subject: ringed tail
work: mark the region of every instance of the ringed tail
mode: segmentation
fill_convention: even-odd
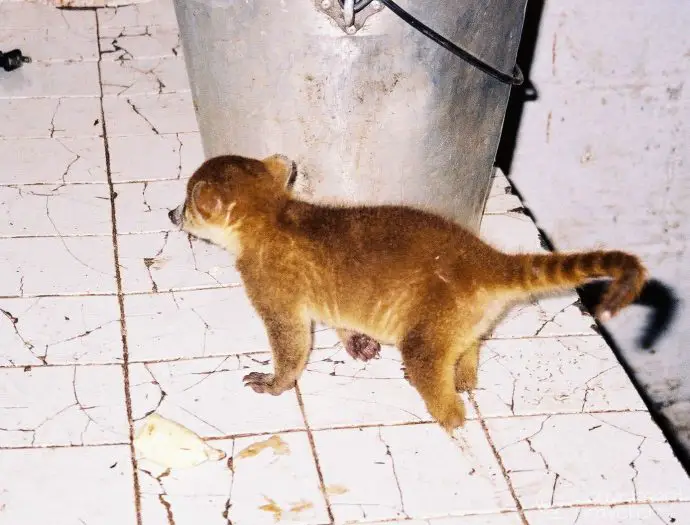
[[[581,285],[594,278],[609,277],[612,281],[595,312],[597,318],[602,321],[606,321],[617,314],[620,310],[637,299],[646,281],[647,271],[636,256],[620,251],[593,251],[567,254],[554,253],[548,254],[530,254],[510,255],[511,263],[510,273],[514,276],[522,289],[526,292],[546,292],[566,288],[573,288]]]

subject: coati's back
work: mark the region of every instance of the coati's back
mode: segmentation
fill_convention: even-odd
[[[615,280],[604,297],[598,312],[608,319],[638,296],[646,279],[646,271],[637,257],[620,251],[597,251],[569,254],[506,254],[495,249],[462,227],[439,216],[404,206],[341,207],[323,206],[292,200],[285,205],[279,216],[278,224],[303,242],[302,246],[311,251],[315,265],[329,268],[340,286],[371,291],[376,289],[376,296],[389,291],[402,294],[420,284],[428,286],[436,281],[443,282],[451,292],[486,298],[500,298],[509,301],[534,293],[543,293],[577,286],[592,278],[611,277]]]

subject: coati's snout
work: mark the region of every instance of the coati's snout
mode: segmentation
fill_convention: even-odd
[[[263,160],[259,160],[231,155],[212,158],[204,162],[196,171],[188,181],[185,201],[176,208],[167,212],[170,221],[184,231],[197,237],[225,246],[245,216],[253,215],[269,208],[287,194],[286,187],[293,181],[296,174],[296,165],[283,155],[273,155]]]
[[[184,203],[183,203],[177,207],[178,208],[173,209],[168,212],[168,217],[172,224],[176,226],[181,226],[182,217],[184,208]]]

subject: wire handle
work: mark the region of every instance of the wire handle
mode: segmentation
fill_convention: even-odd
[[[515,86],[523,84],[524,80],[524,76],[521,70],[517,64],[514,66],[512,74],[505,73],[488,64],[472,54],[458,46],[433,30],[404,10],[392,0],[378,0],[384,5],[405,22],[444,48],[475,67],[480,70],[503,83]]]

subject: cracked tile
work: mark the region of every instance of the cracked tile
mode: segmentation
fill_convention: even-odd
[[[125,306],[130,362],[218,356],[270,350],[264,326],[249,302],[243,288],[236,287],[153,294],[125,296]]]
[[[498,169],[492,180],[489,194],[483,214],[504,214],[514,210],[521,209],[523,205],[519,197],[513,191],[512,186],[504,174]]]
[[[116,182],[167,180],[188,179],[195,170],[201,165],[205,158],[199,132],[180,133],[142,136],[141,135],[114,137],[109,139],[112,178]]]
[[[183,57],[172,57],[121,60],[115,61],[102,61],[101,66],[103,92],[107,96],[130,97],[140,95],[155,95],[190,91],[189,82]]]
[[[106,27],[101,30],[100,37],[101,54],[104,61],[121,61],[167,57],[182,57],[182,49],[179,32],[177,26],[166,26],[148,25],[144,27]]]
[[[112,231],[109,187],[103,184],[71,185],[0,186],[0,237],[45,235],[50,236],[109,235]]]
[[[129,430],[125,406],[123,375],[121,366],[95,366],[69,366],[10,368],[0,369],[0,384],[4,385],[0,404],[0,447],[37,447],[63,445],[83,445],[127,443]]]
[[[97,62],[69,62],[65,63],[57,62],[34,62],[17,70],[9,72],[0,69],[0,99],[14,97],[22,97],[26,98],[37,97],[100,97],[100,91]]]
[[[12,483],[4,483],[0,493],[0,506],[3,523],[26,524],[50,523],[54,525],[113,523],[128,525],[136,523],[136,514],[134,505],[132,471],[129,446],[115,446],[62,448],[55,449],[0,450],[0,479],[6,480],[11,479]]]
[[[646,412],[626,412],[624,413],[555,415],[486,420],[488,429],[523,507],[536,508],[584,504],[609,505],[619,503],[690,500],[690,481],[658,428]]]
[[[474,394],[483,417],[491,417],[553,413],[572,413],[598,411],[646,410],[645,405],[612,351],[600,336],[538,339],[490,340],[485,342],[480,354],[479,386]]]
[[[597,507],[580,507],[557,509],[526,511],[526,517],[531,525],[550,525],[554,523],[561,523],[565,525],[670,525],[674,524],[683,525],[682,516],[690,516],[690,503],[685,502],[677,503],[662,503]]]
[[[110,96],[103,99],[103,104],[107,125],[107,130],[109,137],[132,135],[153,135],[198,132],[198,127],[192,101],[191,92],[178,92],[176,93],[165,93],[158,95],[144,95],[130,98]]]
[[[379,525],[393,525],[397,524],[404,525],[521,525],[522,522],[518,514],[512,512],[497,514],[484,514],[472,516],[437,518],[414,520],[375,522]]]
[[[49,297],[26,299],[0,299],[0,346],[3,350],[0,360],[0,366],[28,366],[44,364],[91,364],[118,363],[122,361],[122,349],[119,306],[116,297],[112,296],[97,297]]]
[[[0,136],[5,139],[12,138],[57,138],[98,137],[102,134],[100,103],[98,98],[90,97],[67,97],[65,98],[22,98],[0,99],[0,114],[4,115],[0,123]]]
[[[194,469],[174,471],[167,475],[148,471],[141,465],[139,476],[142,494],[142,525],[154,525],[173,522],[177,525],[213,524],[256,525],[283,523],[301,523],[319,525],[329,522],[325,502],[321,492],[311,448],[306,434],[302,432],[214,441],[213,446],[223,449],[233,460],[202,464]],[[267,447],[254,456],[245,456],[242,451],[267,439],[279,440],[283,448],[279,450]]]
[[[118,236],[120,262],[123,288],[126,293],[139,292],[159,292],[197,288],[206,288],[224,286],[240,286],[240,276],[234,266],[234,260],[231,255],[219,247],[192,238],[180,231],[172,232],[126,235]]]
[[[184,201],[186,194],[186,188],[187,180],[180,180],[117,184],[115,188],[117,195],[116,202],[117,224],[118,234],[161,232],[179,230],[179,227],[172,224],[167,213]]]
[[[457,431],[453,440],[437,425],[428,424],[406,426],[320,431],[314,432],[315,445],[336,524],[354,522],[399,519],[413,519],[514,510],[514,504],[508,488],[479,423],[471,420],[461,431]]]
[[[130,365],[130,382],[133,416],[137,421],[154,411],[187,427],[202,437],[217,437],[249,433],[278,432],[293,429],[304,429],[304,423],[294,390],[287,391],[279,396],[258,394],[243,385],[242,377],[252,371],[272,371],[269,353],[248,355],[220,357],[156,363],[138,363]]]
[[[522,213],[507,213],[509,214],[489,215],[483,216],[480,231],[480,237],[496,248],[511,253],[520,253],[529,252],[539,253],[548,251],[541,246],[538,229],[529,217]]]
[[[340,345],[336,349],[316,350],[311,354],[309,363],[299,382],[305,409],[310,425],[313,429],[337,426],[381,424],[394,424],[411,422],[432,421],[420,396],[404,377],[403,367],[399,351],[392,347],[382,347],[381,357],[366,363],[352,359]],[[472,406],[466,402],[468,418],[476,417]]]
[[[6,254],[0,261],[0,274],[4,276],[0,282],[0,296],[65,295],[92,293],[116,293],[112,239],[109,235],[97,237],[52,237],[0,239],[0,253]]]
[[[172,0],[157,0],[150,2],[143,3],[136,5],[130,5],[119,7],[99,9],[97,11],[98,20],[101,28],[107,29],[120,29],[125,28],[132,31],[143,29],[147,26],[155,26],[178,27]]]
[[[584,311],[578,296],[574,291],[561,295],[541,298],[536,301],[517,305],[508,311],[502,320],[498,323],[490,337],[495,338],[541,337],[577,335],[594,335],[598,334],[593,317]]]
[[[15,139],[0,139],[0,158],[4,159],[3,168],[0,172],[0,185],[19,184],[52,183],[56,184],[84,182],[91,183],[107,183],[103,140],[99,137],[83,137],[79,138]]]

